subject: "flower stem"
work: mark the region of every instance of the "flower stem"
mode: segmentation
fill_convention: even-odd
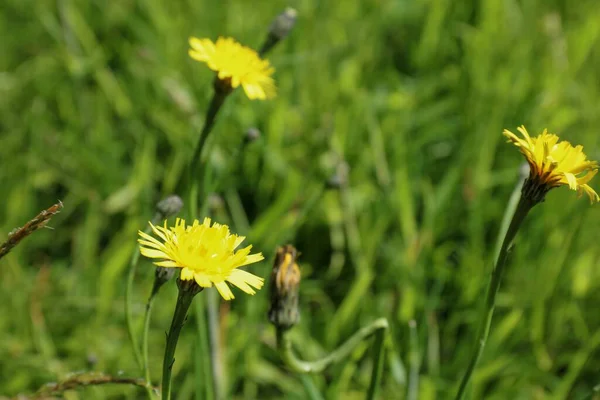
[[[191,183],[192,177],[197,171],[196,170],[200,161],[202,151],[205,145],[207,139],[214,126],[216,119],[216,117],[231,89],[225,87],[216,77],[214,86],[215,90],[209,106],[204,124],[193,153],[190,164],[189,173],[190,184]]]
[[[137,246],[132,254],[130,261],[126,285],[125,300],[125,313],[128,335],[131,342],[136,361],[143,372],[147,383],[146,389],[149,400],[153,398],[153,392],[148,388],[151,383],[148,364],[148,354],[147,341],[152,302],[155,295],[162,284],[158,285],[156,279],[155,281],[151,296],[146,307],[144,319],[144,328],[142,340],[142,350],[140,351],[134,331],[131,308],[131,296],[133,289],[133,283],[140,255],[139,246]],[[157,206],[157,211],[152,221],[153,224],[156,224],[162,219],[167,217],[171,212],[176,213],[172,199],[167,198],[168,203],[160,202]],[[149,226],[144,229],[145,234],[150,232]],[[164,211],[166,206],[169,211]]]
[[[198,346],[196,351],[201,358],[201,362],[197,367],[197,380],[203,384],[203,390],[196,393],[197,398],[209,400],[214,400],[214,390],[213,381],[210,376],[211,358],[206,356],[210,352],[207,331],[207,325],[205,312],[206,308],[204,300],[204,297],[201,297],[195,306],[195,318],[196,322]]]
[[[177,301],[171,325],[167,336],[167,340],[163,362],[162,389],[162,400],[170,400],[171,390],[171,377],[172,367],[174,363],[174,354],[182,327],[185,321],[186,315],[195,294],[192,292],[180,289],[178,295]]]
[[[137,245],[131,256],[130,260],[125,293],[125,315],[128,334],[136,361],[139,367],[142,368],[143,364],[138,342],[134,332],[133,321],[131,309],[131,296],[133,288],[133,282],[135,275],[135,273],[139,259],[140,253]],[[147,234],[148,229],[144,230]]]
[[[198,201],[201,196],[198,183],[193,176],[199,176],[198,167],[201,161],[201,156],[209,135],[216,121],[216,118],[225,100],[232,90],[229,82],[222,81],[215,77],[214,86],[214,93],[208,109],[204,125],[198,139],[189,165],[187,186],[189,197],[189,217],[192,219],[196,218],[198,211]],[[208,330],[208,333],[212,336],[216,327],[211,326],[207,329],[206,323],[203,319],[198,322],[199,326],[198,329],[204,333]],[[213,372],[212,377],[207,384],[208,390],[211,393],[213,388],[217,391],[219,384],[216,380],[215,372]],[[201,335],[199,338],[202,347],[209,347],[205,335]],[[212,370],[216,371],[218,367],[215,361],[214,352],[211,352],[211,358]],[[209,306],[215,306],[210,301]]]
[[[351,337],[336,349],[326,356],[318,360],[312,361],[305,361],[298,359],[292,349],[292,344],[286,330],[277,328],[277,341],[278,351],[283,361],[293,372],[300,373],[320,373],[327,367],[332,364],[339,362],[345,358],[364,340],[381,331],[382,337],[389,326],[386,318],[379,318],[368,325],[361,328]],[[377,348],[383,346],[383,339],[376,335],[375,345],[377,356],[375,360],[374,369],[371,385],[376,385],[381,373],[379,364],[382,358],[382,349],[377,350]],[[369,390],[373,390],[373,396],[375,393],[375,388]]]
[[[146,305],[146,308],[144,316],[144,324],[142,340],[142,349],[143,363],[144,375],[147,382],[151,381],[149,364],[148,353],[148,336],[151,317],[152,309],[155,297],[154,292],[150,297]]]
[[[219,300],[216,291],[212,291],[206,294],[207,303],[209,339],[210,348],[211,372],[211,376],[213,384],[214,398],[216,400],[221,400],[224,386],[224,378],[222,352],[220,336],[219,315]]]
[[[133,350],[134,356],[139,367],[143,369],[143,362],[142,357],[136,335],[135,334],[133,324],[133,320],[131,308],[131,299],[133,288],[133,283],[140,255],[139,246],[136,246],[134,251],[132,253],[130,260],[127,278],[125,296],[125,315],[128,334]],[[153,218],[153,222],[155,225],[160,218],[160,213],[159,213]],[[146,227],[144,230],[145,233],[149,233],[151,227]]]
[[[521,195],[514,214],[501,246],[495,266],[492,272],[485,300],[483,312],[479,324],[475,344],[468,367],[462,379],[455,399],[460,400],[464,397],[466,389],[485,346],[489,333],[493,315],[495,308],[496,297],[501,281],[509,251],[512,246],[516,234],[527,214],[536,203],[532,202],[529,198]]]
[[[385,329],[378,329],[375,333],[375,337],[373,347],[373,368],[371,377],[371,381],[369,386],[366,398],[368,400],[372,400],[376,398],[380,384],[383,369],[384,359],[384,351]]]
[[[417,329],[417,324],[415,320],[410,320],[408,324],[409,330],[409,351],[408,355],[409,363],[409,372],[407,393],[406,400],[414,400],[418,399],[419,387],[419,376],[421,365],[421,356],[419,348],[419,343]]]

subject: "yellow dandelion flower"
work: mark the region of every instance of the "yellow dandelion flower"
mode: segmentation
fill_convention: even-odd
[[[214,284],[221,295],[225,300],[233,299],[234,295],[226,282],[233,284],[248,294],[256,294],[253,288],[260,289],[265,281],[259,277],[238,268],[265,259],[261,253],[251,254],[251,245],[239,250],[234,251],[243,241],[245,237],[230,233],[228,226],[215,223],[211,224],[210,218],[205,218],[201,225],[198,220],[194,220],[193,224],[186,226],[185,220],[178,218],[174,227],[167,228],[166,220],[163,227],[150,224],[153,232],[161,241],[139,230],[139,240],[141,254],[149,258],[158,259],[154,264],[161,267],[172,268],[181,268],[180,280],[194,280],[200,287],[210,287]]]
[[[249,98],[262,100],[274,97],[276,93],[274,81],[271,76],[275,72],[268,60],[261,59],[257,52],[240,44],[233,39],[219,37],[215,44],[209,39],[199,39],[192,36],[189,40],[190,48],[188,54],[192,59],[206,63],[211,70],[216,71],[221,81],[227,81],[232,88],[237,88],[240,84]]]
[[[530,174],[529,179],[541,194],[541,198],[551,188],[562,186],[567,186],[572,190],[577,191],[580,196],[584,193],[589,197],[592,203],[600,201],[598,194],[587,184],[598,171],[598,162],[590,161],[583,152],[583,147],[579,145],[574,147],[567,141],[559,141],[559,137],[544,130],[539,136],[532,138],[523,125],[517,129],[522,134],[523,140],[509,130],[504,130],[503,134],[515,145],[517,146],[525,157],[530,167]]]

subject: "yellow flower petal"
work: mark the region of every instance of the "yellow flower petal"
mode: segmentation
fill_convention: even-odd
[[[190,48],[187,52],[191,58],[197,61],[206,63],[209,68],[217,73],[218,78],[223,81],[227,80],[232,89],[241,85],[249,99],[258,99],[262,100],[274,97],[276,93],[275,86],[272,76],[275,69],[270,65],[269,61],[261,59],[257,52],[240,44],[231,38],[225,38],[219,37],[215,43],[208,39],[199,39],[192,36],[189,40]]]
[[[264,258],[265,257],[261,254],[263,253],[255,253],[257,254],[252,254],[245,257],[245,259],[242,264],[242,266],[258,262],[263,260]]]
[[[227,280],[231,283],[239,288],[245,292],[249,294],[255,294],[255,292],[250,286],[260,290],[264,284],[264,279],[243,270],[235,269]]]
[[[517,128],[523,137],[523,140],[509,130],[504,130],[503,134],[516,146],[518,147],[530,166],[530,173],[529,180],[543,188],[543,193],[553,187],[566,186],[580,194],[585,193],[589,196],[592,202],[598,202],[598,194],[587,184],[598,171],[598,162],[588,160],[581,145],[573,146],[568,141],[560,141],[558,136],[545,130],[538,137],[531,137],[524,126]]]
[[[176,263],[170,260],[164,260],[166,261],[155,262],[154,264],[158,266],[167,268],[172,267],[179,267]]]
[[[194,278],[197,284],[202,287],[211,287],[212,285],[212,283],[208,277],[200,273],[196,273],[195,275],[194,273]]]
[[[194,278],[194,274],[193,270],[183,267],[180,274],[180,279],[183,280],[193,280]]]
[[[234,298],[234,296],[231,290],[228,285],[224,282],[219,282],[214,284],[216,285],[215,286],[225,301],[226,300],[230,300]]]
[[[154,249],[146,248],[141,248],[141,254],[146,257],[151,258],[168,258],[168,256],[162,251]]]
[[[214,283],[222,297],[228,300],[233,298],[233,294],[226,282],[230,282],[247,293],[254,294],[254,288],[259,289],[263,286],[263,279],[250,273],[237,269],[242,266],[258,262],[264,259],[262,253],[250,254],[252,245],[236,250],[245,238],[231,233],[228,226],[212,222],[209,218],[205,218],[202,223],[195,219],[191,225],[187,225],[184,219],[176,219],[175,225],[169,228],[165,223],[163,227],[151,225],[153,232],[159,239],[139,231],[140,251],[142,255],[154,259],[160,259],[154,264],[159,266],[181,268],[180,279],[185,280],[195,280],[200,287],[211,287]]]
[[[155,226],[151,223],[150,224],[152,231],[164,241],[166,241],[168,240],[166,235],[164,234],[169,232],[166,231],[166,220],[164,229],[163,227]]]

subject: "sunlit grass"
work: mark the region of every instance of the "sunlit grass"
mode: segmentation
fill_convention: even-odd
[[[456,3],[443,1],[271,2],[228,1],[225,8],[206,1],[166,2],[26,2],[6,0],[0,9],[0,167],[0,235],[5,235],[60,198],[65,208],[48,224],[56,229],[37,232],[0,261],[0,394],[31,393],[45,383],[60,380],[73,371],[97,371],[113,375],[140,376],[127,336],[123,305],[126,271],[138,232],[154,214],[154,204],[166,195],[180,192],[187,165],[211,97],[213,73],[188,58],[188,37],[232,36],[257,49],[273,16],[290,4],[299,11],[294,33],[268,56],[277,73],[277,100],[251,103],[240,90],[231,95],[206,146],[213,173],[202,188],[214,194],[203,211],[245,237],[267,259],[251,271],[267,279],[276,247],[291,242],[300,250],[302,319],[291,335],[302,359],[319,359],[366,323],[383,315],[392,324],[383,379],[382,398],[401,398],[417,393],[419,399],[450,398],[467,363],[479,309],[494,257],[494,249],[505,205],[520,177],[513,148],[504,144],[501,130],[523,124],[536,133],[547,127],[574,143],[583,144],[590,159],[600,159],[600,95],[598,89],[600,18],[596,1],[521,4],[497,0]],[[522,227],[499,293],[493,331],[473,381],[473,399],[540,398],[556,399],[585,397],[600,380],[600,302],[597,235],[600,211],[564,190],[552,191]],[[304,380],[286,372],[275,350],[275,334],[267,319],[269,295],[265,290],[221,306],[227,394],[239,399],[305,399],[310,387],[328,398],[364,398],[371,369],[370,347],[358,348],[349,362]],[[203,361],[196,358],[195,312],[191,312],[189,328],[182,331],[172,377],[177,399],[194,398]],[[159,383],[165,338],[176,293],[175,285],[166,285],[159,295],[169,307],[155,306],[149,338],[152,380]],[[133,295],[135,320],[140,322],[154,277],[150,262],[139,266]],[[78,392],[83,399],[140,398],[144,390],[120,386],[98,386]],[[344,161],[348,166],[348,185],[342,190],[322,190]],[[243,145],[248,129],[258,128],[260,139]]]

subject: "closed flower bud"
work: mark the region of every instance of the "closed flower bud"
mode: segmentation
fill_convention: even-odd
[[[292,8],[288,8],[277,16],[270,25],[268,35],[260,51],[261,56],[265,54],[274,47],[277,43],[288,35],[295,25],[297,16],[297,11]]]
[[[301,279],[301,274],[296,260],[299,252],[291,245],[287,245],[279,248],[276,255],[271,276],[271,303],[268,315],[270,321],[279,329],[285,330],[289,329],[299,322],[300,316],[298,303],[299,295],[299,287]]]
[[[257,128],[253,127],[250,127],[246,132],[244,138],[244,144],[248,144],[253,142],[259,139],[261,135],[261,133]]]
[[[340,162],[337,166],[334,174],[328,179],[327,183],[327,187],[333,189],[339,189],[346,186],[348,182],[349,177],[349,168],[348,164],[344,162]]]
[[[294,26],[296,21],[297,15],[297,11],[292,8],[287,8],[274,19],[271,25],[268,33],[276,37],[280,40],[286,37],[290,32]]]
[[[155,295],[163,285],[169,281],[173,277],[175,273],[175,268],[156,267],[155,272],[155,278],[152,291],[152,295]]]
[[[160,201],[156,205],[156,211],[160,214],[160,218],[157,219],[161,220],[169,217],[179,213],[183,206],[183,201],[179,196],[175,195],[170,195]]]

